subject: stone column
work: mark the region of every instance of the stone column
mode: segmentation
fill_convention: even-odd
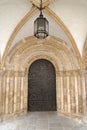
[[[82,72],[82,85],[83,89],[82,90],[83,104],[83,113],[82,122],[86,123],[87,125],[87,70],[84,69]]]
[[[70,97],[70,88],[69,83],[70,85],[69,75],[67,75],[67,103],[68,109],[67,110],[69,114],[71,110]]]

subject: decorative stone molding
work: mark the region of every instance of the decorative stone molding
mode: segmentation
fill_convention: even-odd
[[[8,56],[6,61],[5,66],[10,69],[11,68],[15,68],[15,71],[18,67],[19,69],[20,67],[22,71],[27,62],[28,65],[28,59],[30,59],[31,63],[32,56],[35,59],[41,58],[45,58],[49,60],[51,59],[51,63],[53,60],[53,63],[57,69],[58,67],[62,72],[63,68],[65,70],[73,70],[78,69],[81,67],[78,64],[78,63],[72,49],[67,46],[67,44],[63,43],[65,42],[54,37],[49,36],[47,39],[41,40],[38,39],[34,37],[30,37],[23,40],[18,43],[15,47],[15,49],[12,49]],[[19,62],[21,63],[21,68],[20,66]],[[54,59],[56,59],[55,63],[54,60]],[[67,60],[64,60],[65,59]]]
[[[62,77],[67,76],[75,76],[82,75],[82,74],[81,70],[72,70],[68,71],[60,71],[56,73],[60,76],[64,76]]]

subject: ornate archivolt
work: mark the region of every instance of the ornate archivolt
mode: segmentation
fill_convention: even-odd
[[[73,47],[72,49],[75,50],[72,52],[76,54],[74,54],[76,57],[76,59],[81,69],[82,65],[82,62],[81,57],[76,44],[74,39],[73,38],[73,37],[66,26],[65,25],[59,17],[51,10],[47,7],[45,7],[44,11],[47,13],[59,24],[66,34],[71,42],[71,43]],[[14,30],[10,37],[6,47],[2,58],[2,62],[1,65],[4,66],[5,65],[5,61],[7,56],[9,52],[9,50],[14,39],[19,31],[22,27],[33,15],[36,11],[37,11],[39,10],[35,7],[33,7],[29,13],[21,20]],[[32,2],[36,2],[34,1],[32,0]],[[47,3],[47,0],[46,2],[44,3]],[[50,1],[48,1],[49,2],[50,4]]]
[[[60,69],[57,69],[57,71],[62,70],[60,71],[68,70],[72,70],[77,69],[78,71],[79,67],[79,66],[75,56],[72,49],[68,47],[66,43],[63,42],[65,41],[62,41],[53,37],[49,36],[47,39],[41,40],[38,39],[34,37],[29,37],[24,39],[17,44],[14,48],[15,49],[12,49],[7,58],[6,63],[6,67],[8,66],[12,66],[8,68],[12,69],[10,68],[16,69],[16,68],[20,70],[20,67],[21,69],[25,68],[26,64],[29,63],[29,60],[32,61],[32,57],[34,59],[42,58],[51,59],[51,62],[52,60],[54,65],[55,63],[55,67]],[[20,66],[21,63],[21,67]]]
[[[86,92],[84,88],[85,88],[83,81],[82,73],[79,69],[79,66],[76,58],[71,47],[70,49],[65,42],[61,40],[54,37],[49,36],[48,38],[41,40],[38,39],[34,37],[29,37],[22,40],[17,44],[15,46],[9,53],[6,59],[5,66],[5,70],[2,71],[0,77],[0,120],[4,120],[21,115],[27,113],[27,104],[28,100],[27,96],[28,92],[28,74],[30,66],[35,60],[40,59],[46,59],[51,62],[54,66],[56,74],[56,92],[57,112],[62,113],[70,116],[75,117],[81,118],[86,111],[86,99],[83,94],[83,89],[85,94],[85,92]]]

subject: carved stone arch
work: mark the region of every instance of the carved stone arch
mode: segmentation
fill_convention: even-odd
[[[68,47],[67,43],[59,39],[50,36],[46,39],[41,40],[34,37],[28,37],[20,41],[9,53],[6,59],[5,63],[5,67],[4,69],[6,73],[4,75],[1,86],[4,91],[2,91],[3,107],[3,111],[2,115],[3,119],[8,119],[10,117],[20,116],[19,115],[27,113],[27,102],[28,78],[28,70],[31,64],[36,60],[41,59],[45,59],[49,61],[53,64],[56,71],[56,94],[57,110],[58,112],[63,113],[67,115],[77,117],[81,117],[83,113],[83,108],[85,107],[81,104],[83,104],[82,93],[83,93],[82,89],[81,74],[78,63],[72,49]],[[3,95],[6,94],[6,96]]]
[[[25,63],[27,64],[23,65],[27,67],[25,67],[27,71],[28,74],[28,70],[33,62],[40,59],[44,59],[47,60],[52,63],[55,69],[57,75],[57,72],[59,72],[59,68],[55,59],[52,57],[45,55],[39,55],[41,54],[37,55],[39,54],[36,55],[31,57],[28,62]]]
[[[78,69],[79,67],[78,63],[72,49],[68,47],[68,45],[63,41],[59,39],[56,39],[55,37],[51,37],[50,35],[50,37],[44,40],[40,40],[35,38],[36,37],[29,37],[25,39],[20,41],[10,52],[8,55],[5,65],[6,63],[6,67],[8,63],[11,67],[11,63],[14,69],[14,66],[18,67],[20,70],[20,63],[22,68],[22,65],[24,69],[25,64],[29,61],[27,60],[32,58],[30,57],[37,57],[35,56],[40,55],[49,57],[49,56],[54,58],[52,59],[56,59],[57,65],[58,65],[60,69],[58,70],[69,70]]]

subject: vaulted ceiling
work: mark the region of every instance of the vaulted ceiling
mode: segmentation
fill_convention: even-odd
[[[43,7],[45,7],[43,11],[44,16],[48,19],[49,23],[49,33],[50,37],[51,35],[61,39],[65,41],[70,48],[73,48],[77,50],[78,53],[79,51],[79,55],[82,55],[82,52],[84,44],[87,34],[87,0],[43,0]],[[6,54],[13,48],[15,44],[17,44],[20,40],[25,38],[26,37],[33,36],[34,24],[33,24],[35,19],[39,16],[39,11],[37,7],[39,7],[40,3],[40,0],[2,0],[4,1],[0,1],[0,51],[2,59],[3,59]]]

